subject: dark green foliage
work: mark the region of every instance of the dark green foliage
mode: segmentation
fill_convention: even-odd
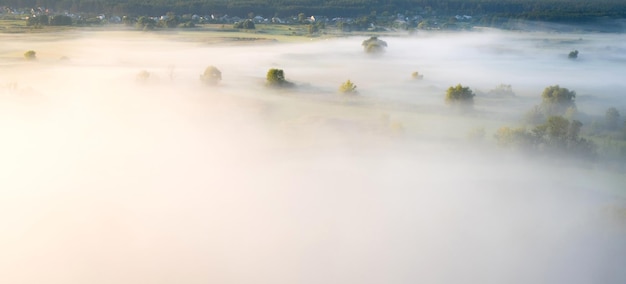
[[[303,22],[304,24],[307,19],[305,14],[303,13],[299,13],[298,16],[298,22],[302,24]]]
[[[55,26],[71,26],[72,24],[72,18],[68,16],[62,15],[56,15],[52,17],[51,17],[49,21],[50,25]]]
[[[596,155],[596,145],[590,140],[580,137],[581,129],[583,125],[581,122],[576,120],[570,121],[561,116],[550,116],[545,123],[534,127],[530,132],[525,128],[515,128],[503,127],[499,129],[495,135],[496,140],[500,146],[516,148],[538,154],[552,154],[573,156],[586,159],[593,159]]]
[[[49,25],[49,16],[44,14],[45,15],[33,15],[28,18],[27,23],[28,26],[44,26]]]
[[[127,26],[133,26],[137,23],[137,19],[133,17],[125,16],[123,17],[122,18],[122,23]]]
[[[473,99],[475,95],[469,87],[464,87],[460,84],[453,87],[449,87],[446,92],[445,99],[445,103],[449,105],[468,107],[473,106]]]
[[[578,58],[578,54],[579,54],[578,50],[574,50],[572,51],[568,54],[568,58],[570,59],[574,59]]]
[[[237,29],[254,29],[256,28],[255,25],[253,21],[249,19],[246,19],[246,20],[239,22],[235,23],[233,27]]]
[[[156,27],[157,21],[149,17],[144,16],[137,18],[136,26],[138,29],[145,30],[152,30]]]
[[[368,39],[363,41],[362,44],[364,48],[365,52],[372,54],[384,52],[386,47],[387,47],[387,43],[384,41],[379,39],[375,36],[373,36]]]
[[[180,22],[180,18],[175,14],[172,12],[168,12],[166,15],[165,19],[161,20],[158,24],[162,27],[171,28],[176,28]]]
[[[268,71],[266,75],[266,84],[268,87],[279,88],[283,88],[292,87],[295,85],[285,79],[284,71],[281,69],[275,69],[273,68],[269,70]]]
[[[360,0],[343,0],[321,1],[302,0],[282,1],[252,0],[216,0],[212,1],[192,0],[109,0],[105,1],[83,0],[49,0],[45,1],[33,0],[3,0],[1,5],[8,7],[35,7],[44,6],[53,8],[58,11],[66,10],[72,12],[129,14],[134,16],[143,15],[163,15],[170,11],[180,15],[191,13],[207,13],[235,15],[242,17],[253,11],[257,15],[271,15],[278,14],[282,16],[297,15],[301,13],[309,15],[324,15],[330,17],[358,17],[366,15],[370,16],[372,11],[389,11],[390,13],[419,14],[427,17],[435,15],[448,17],[455,15],[480,15],[482,23],[499,25],[505,23],[510,19],[537,21],[553,21],[575,23],[587,22],[597,17],[618,18],[626,18],[626,2],[615,0],[498,0],[449,0],[445,1],[421,0],[372,1]]]
[[[200,80],[204,83],[208,85],[215,85],[219,83],[222,79],[222,74],[220,70],[213,66],[208,66],[210,67],[207,67],[202,75],[200,75]]]

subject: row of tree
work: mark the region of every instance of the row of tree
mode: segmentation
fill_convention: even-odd
[[[490,21],[495,20],[491,17],[568,22],[578,22],[601,17],[626,18],[626,2],[610,0],[445,0],[401,0],[391,1],[341,0],[295,0],[291,1],[265,0],[157,0],[150,1],[136,0],[3,0],[2,5],[15,8],[34,7],[52,8],[57,11],[68,11],[74,13],[102,13],[124,15],[163,15],[170,11],[179,14],[222,14],[244,16],[251,12],[268,17],[275,15],[288,16],[304,13],[308,15],[322,15],[330,17],[356,17],[366,15],[387,13],[393,15],[400,13],[408,16],[415,15],[471,15],[476,16],[491,15]]]

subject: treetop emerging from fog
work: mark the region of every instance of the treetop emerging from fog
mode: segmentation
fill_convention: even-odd
[[[575,101],[576,93],[566,88],[561,88],[559,85],[549,86],[550,87],[545,88],[542,94],[542,105],[548,112],[553,113],[561,113],[571,107],[576,108]]]

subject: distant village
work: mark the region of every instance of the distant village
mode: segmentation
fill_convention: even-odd
[[[366,16],[357,18],[343,17],[330,18],[323,15],[306,15],[302,14],[286,17],[266,17],[250,13],[249,17],[245,18],[237,16],[211,14],[207,15],[189,14],[179,15],[169,14],[145,17],[157,23],[175,19],[179,23],[191,28],[195,24],[234,24],[249,20],[256,24],[311,24],[333,26],[345,29],[360,30],[385,30],[389,28],[398,29],[420,28],[424,29],[457,28],[468,25],[473,21],[473,17],[468,15],[458,15],[451,17],[438,17],[434,15],[416,15],[408,16],[401,14],[392,15],[386,14],[374,16]],[[67,20],[64,25],[96,25],[134,23],[138,18],[119,15],[73,13],[66,11],[55,11],[51,9],[42,7],[32,8],[22,8],[0,7],[0,17],[6,16],[27,21],[31,23],[37,23],[41,21],[32,21],[39,17],[43,17],[47,20],[59,16],[71,19],[71,24]]]

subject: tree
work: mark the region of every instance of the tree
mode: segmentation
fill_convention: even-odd
[[[165,19],[160,21],[158,25],[163,26],[169,28],[176,28],[180,22],[180,20],[178,16],[174,13],[173,12],[169,12],[165,14]]]
[[[605,116],[606,128],[609,130],[617,130],[619,126],[620,122],[620,114],[619,112],[616,108],[612,107],[606,110]]]
[[[38,59],[36,57],[36,52],[32,50],[30,50],[24,53],[24,58],[27,60],[34,60]]]
[[[387,43],[384,41],[379,39],[375,36],[373,36],[368,39],[363,41],[362,44],[366,53],[375,54],[384,52],[386,47],[387,47]]]
[[[512,89],[512,86],[507,84],[500,84],[493,89],[489,91],[488,92],[489,95],[504,96],[515,96],[515,94]]]
[[[56,16],[51,17],[49,21],[51,26],[71,26],[72,24],[72,19],[70,16],[62,15],[56,15]]]
[[[221,81],[222,77],[221,71],[217,69],[217,68],[213,66],[208,66],[210,67],[207,67],[202,75],[200,75],[200,80],[204,83],[208,85],[215,85],[219,83]]]
[[[568,58],[571,59],[576,59],[578,58],[578,54],[579,54],[578,50],[574,50],[570,52],[569,51]]]
[[[49,19],[48,15],[43,14],[41,15],[32,15],[32,16],[28,18],[27,23],[28,26],[40,26],[49,25]]]
[[[293,87],[295,85],[285,79],[284,71],[281,69],[277,69],[271,68],[273,69],[269,69],[266,75],[266,84],[268,87],[279,88]]]
[[[254,29],[256,28],[254,23],[252,20],[248,19],[246,19],[246,20],[238,22],[235,23],[233,27],[237,29]]]
[[[302,24],[303,23],[306,21],[306,15],[303,13],[299,13],[298,16],[298,22]]]
[[[339,88],[339,92],[343,94],[356,94],[359,92],[356,90],[357,86],[354,83],[349,80],[348,80],[342,84]]]
[[[156,27],[157,21],[149,17],[143,16],[137,19],[136,27],[139,29],[146,30],[152,30]]]
[[[567,109],[571,107],[576,108],[575,99],[576,93],[567,89],[568,88],[560,88],[559,85],[550,86],[545,88],[542,94],[542,102],[541,106],[546,116],[556,115],[560,115],[564,113]]]
[[[550,116],[545,123],[534,127],[530,132],[525,128],[512,129],[508,127],[504,127],[499,129],[494,136],[500,146],[517,148],[537,154],[555,154],[560,155],[564,154],[585,159],[593,159],[596,155],[596,145],[591,141],[580,137],[580,132],[583,125],[581,122],[576,120],[570,121],[561,116]]]
[[[460,83],[456,86],[452,87],[452,86],[447,89],[445,99],[445,103],[449,105],[468,106],[473,106],[473,99],[475,95],[469,87],[463,87]]]

